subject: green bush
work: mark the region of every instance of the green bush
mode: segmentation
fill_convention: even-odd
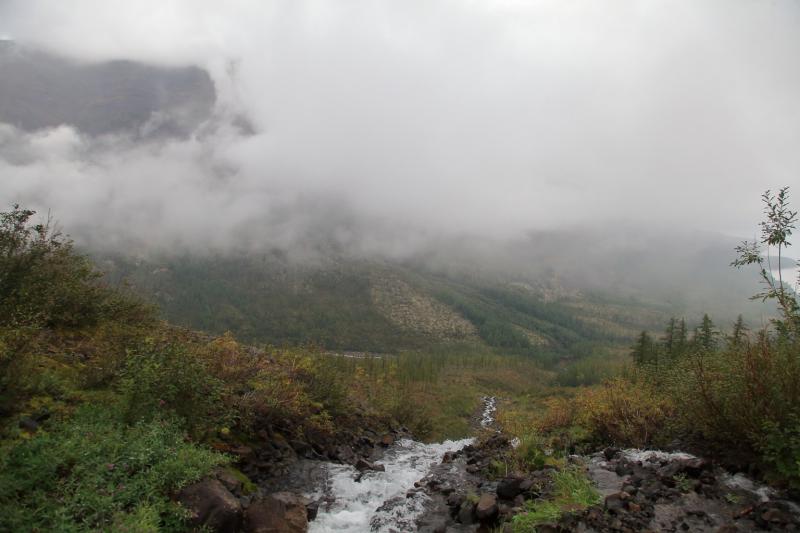
[[[113,407],[85,406],[71,419],[61,422],[12,448],[0,461],[0,531],[51,531],[68,532],[91,531],[184,531],[184,511],[169,499],[170,494],[186,484],[207,475],[213,468],[227,461],[222,455],[186,442],[179,421],[166,417],[158,417],[129,426],[118,420],[113,413]]]
[[[39,363],[36,356],[43,351],[51,351],[52,332],[56,332],[66,335],[88,335],[98,328],[105,328],[107,334],[116,328],[115,334],[109,336],[110,344],[118,346],[130,324],[146,327],[156,321],[153,309],[124,291],[108,289],[99,283],[100,275],[87,259],[74,251],[70,240],[54,229],[49,222],[37,224],[31,222],[35,212],[14,206],[11,211],[0,213],[0,300],[2,307],[0,314],[0,407],[7,410],[27,394],[35,393],[36,385],[33,381],[36,373],[30,369]],[[108,367],[107,360],[101,366]]]
[[[122,292],[107,289],[98,283],[101,274],[94,269],[88,258],[76,253],[70,240],[53,228],[50,222],[33,224],[31,220],[35,212],[14,206],[12,211],[0,213],[0,299],[3,303],[3,312],[0,316],[0,327],[7,328],[30,326],[77,328],[95,324],[107,317],[145,308],[139,301],[128,297]]]
[[[225,390],[224,383],[209,372],[204,361],[185,345],[174,342],[158,342],[151,340],[143,343],[138,349],[129,351],[118,385],[123,398],[125,419],[129,422],[154,419],[166,413],[172,413],[180,417],[185,425],[193,435],[201,435],[206,431],[226,424],[228,412],[223,401]]]
[[[774,421],[769,421],[764,424],[763,434],[758,445],[764,461],[771,469],[772,477],[784,481],[793,489],[800,489],[800,417],[792,414],[783,427]]]

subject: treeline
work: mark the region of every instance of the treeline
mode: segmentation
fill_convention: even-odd
[[[118,284],[129,282],[142,294],[149,295],[169,322],[217,334],[230,331],[245,342],[299,346],[313,343],[332,349],[382,352],[423,347],[437,340],[398,327],[380,313],[372,301],[369,271],[357,263],[299,266],[276,254],[210,257],[189,254],[181,256],[170,256],[157,261],[137,263],[125,255],[113,255],[104,257],[113,267],[108,279]]]
[[[435,293],[437,298],[458,312],[475,325],[479,336],[488,345],[507,353],[530,356],[546,364],[552,364],[564,357],[582,357],[594,353],[603,346],[620,341],[619,337],[610,334],[581,320],[574,310],[557,303],[540,301],[536,298],[509,289],[496,287],[483,287],[476,290],[456,290],[439,288]]]
[[[690,335],[684,318],[670,318],[663,335],[658,340],[645,330],[641,332],[631,350],[631,355],[635,364],[641,367],[652,367],[657,368],[667,366],[688,355],[700,353],[710,353],[722,347],[735,348],[741,346],[747,339],[749,329],[740,314],[729,335],[723,334],[714,323],[708,314],[704,314],[701,323],[694,327]]]

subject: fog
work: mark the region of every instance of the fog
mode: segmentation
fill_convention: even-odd
[[[800,4],[796,0],[476,1],[198,1],[172,2],[0,0],[0,37],[84,64],[123,59],[168,68],[195,65],[209,72],[217,94],[212,111],[188,136],[149,137],[130,131],[93,135],[69,124],[34,130],[0,124],[0,200],[51,212],[78,242],[98,246],[201,250],[271,247],[289,249],[316,238],[361,252],[401,257],[428,248],[443,239],[520,240],[532,234],[590,229],[597,240],[615,233],[642,243],[666,232],[751,237],[761,213],[759,197],[764,189],[792,185],[800,196]]]

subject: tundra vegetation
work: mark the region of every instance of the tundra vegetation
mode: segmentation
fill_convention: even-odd
[[[586,317],[580,305],[541,301],[504,286],[465,286],[448,279],[422,279],[437,300],[423,305],[440,313],[445,305],[461,318],[444,320],[465,335],[433,343],[422,334],[391,350],[398,330],[384,317],[357,303],[370,293],[351,276],[356,303],[343,318],[311,305],[312,314],[277,318],[278,326],[261,326],[263,335],[277,341],[283,323],[291,338],[306,323],[315,323],[322,336],[340,329],[331,346],[297,343],[259,345],[245,333],[246,344],[227,332],[203,333],[164,322],[157,308],[124,286],[112,285],[51,221],[36,222],[34,212],[15,206],[0,218],[0,530],[119,531],[184,531],[188,515],[174,496],[183,487],[221,467],[236,468],[235,448],[253,442],[256,431],[267,426],[287,439],[334,433],[368,420],[405,425],[420,439],[468,436],[482,394],[500,396],[499,424],[521,443],[509,456],[497,457],[497,474],[553,467],[551,497],[531,504],[514,519],[515,530],[526,531],[567,511],[595,504],[598,497],[582,474],[564,460],[568,453],[606,446],[659,446],[678,440],[686,447],[737,465],[754,464],[765,479],[779,485],[800,489],[800,317],[796,291],[769,268],[772,251],[784,255],[796,222],[786,189],[764,196],[766,215],[760,241],[740,245],[734,267],[757,269],[765,289],[755,297],[777,303],[778,314],[769,325],[752,330],[740,319],[725,334],[707,315],[696,325],[671,317],[662,336],[649,330],[633,336],[628,318],[607,331]],[[362,315],[376,328],[360,348],[379,348],[383,352],[353,354],[325,351],[349,346],[364,324],[355,324]],[[235,314],[232,324],[245,331],[256,323]],[[332,294],[343,289],[336,281],[315,280]],[[268,305],[264,321],[279,314],[279,300]]]
[[[630,447],[662,447],[679,444],[681,448],[714,459],[737,470],[746,470],[777,486],[797,490],[800,486],[800,317],[796,287],[770,268],[770,263],[781,264],[797,220],[797,213],[790,209],[786,187],[776,194],[764,193],[765,219],[760,225],[761,235],[759,241],[742,243],[731,266],[739,268],[755,266],[764,290],[752,298],[775,302],[779,313],[767,324],[753,330],[740,318],[724,332],[707,314],[692,328],[681,318],[670,318],[661,336],[643,330],[630,350],[630,363],[608,371],[603,382],[589,386],[551,388],[516,397],[500,410],[500,420],[505,430],[521,439],[513,460],[522,467],[539,468],[547,462],[556,465],[566,454],[607,446]],[[547,504],[538,502],[513,521],[520,531],[529,531],[538,523],[549,522],[562,511],[574,508],[573,502],[559,495]],[[588,359],[577,363],[592,368]],[[561,380],[578,373],[572,369]]]
[[[491,350],[456,344],[430,353],[404,352],[389,356],[344,357],[310,346],[278,347],[242,345],[230,334],[212,336],[172,326],[160,319],[156,308],[124,288],[108,286],[95,268],[51,222],[35,223],[34,212],[17,207],[0,215],[0,366],[0,413],[3,417],[0,462],[0,529],[9,531],[186,530],[187,512],[174,501],[177,490],[235,459],[229,450],[253,440],[256,428],[271,427],[285,439],[302,439],[308,434],[332,434],[339,428],[356,426],[363,420],[391,421],[408,426],[420,438],[463,435],[469,432],[468,418],[479,405],[480,390],[522,391],[541,383],[544,375],[532,360],[521,357],[506,359]]]

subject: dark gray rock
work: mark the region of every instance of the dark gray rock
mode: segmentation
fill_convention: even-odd
[[[271,494],[260,500],[252,502],[245,512],[243,532],[248,533],[305,533],[308,529],[308,510],[309,500],[301,496],[287,492],[280,492]]]
[[[493,522],[497,518],[499,511],[496,496],[490,493],[483,493],[480,497],[475,507],[475,515],[480,522],[487,523]]]
[[[181,490],[177,498],[181,505],[189,511],[191,523],[197,527],[205,527],[217,533],[234,533],[239,530],[242,519],[242,509],[239,500],[233,496],[229,490],[217,479],[205,479],[188,486]]]
[[[361,472],[370,471],[385,471],[385,467],[384,465],[372,463],[363,458],[359,458],[354,467]]]
[[[503,499],[512,500],[523,491],[521,484],[524,479],[517,477],[507,477],[498,483],[496,491],[498,496]]]

